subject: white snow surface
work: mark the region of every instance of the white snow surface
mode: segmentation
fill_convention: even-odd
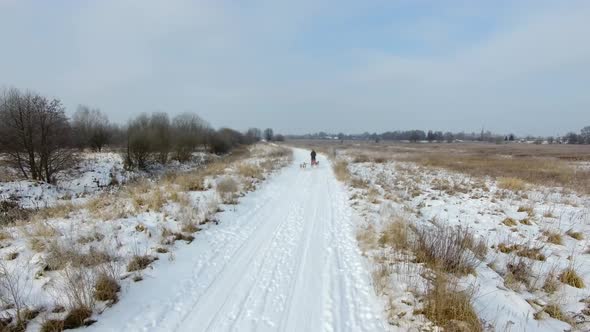
[[[328,161],[322,161],[321,166],[313,169],[300,169],[298,164],[308,159],[308,151],[295,149],[294,162],[267,181],[259,189],[240,200],[240,204],[219,214],[219,225],[205,229],[198,234],[198,240],[175,251],[174,262],[159,260],[153,270],[145,272],[144,281],[137,285],[130,285],[119,303],[103,313],[95,324],[87,329],[91,331],[362,331],[385,331],[385,324],[380,303],[374,294],[365,260],[361,255],[355,236],[357,217],[349,206],[346,189],[335,178]]]

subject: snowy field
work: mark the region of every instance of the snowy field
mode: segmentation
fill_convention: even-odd
[[[101,313],[126,302],[126,297],[144,293],[155,274],[162,268],[167,270],[176,265],[176,251],[181,256],[197,257],[191,250],[206,250],[216,238],[207,235],[208,229],[217,227],[224,215],[234,213],[243,196],[259,187],[266,179],[291,162],[291,151],[271,144],[261,144],[252,147],[247,151],[224,157],[197,154],[189,164],[173,164],[157,167],[146,172],[128,172],[123,169],[120,155],[111,153],[88,154],[79,167],[61,175],[56,185],[43,184],[29,181],[14,181],[0,183],[0,190],[3,200],[10,199],[29,211],[25,220],[3,226],[0,232],[0,289],[3,306],[0,315],[0,326],[29,331],[56,331],[91,324],[101,320]],[[156,288],[164,289],[178,281],[173,274],[170,279],[156,281]],[[179,259],[177,270],[187,269]]]
[[[451,330],[530,331],[590,331],[590,198],[587,194],[566,188],[528,184],[517,179],[476,176],[437,167],[428,167],[409,159],[403,147],[389,153],[365,147],[320,147],[340,162],[341,175],[348,184],[351,204],[363,218],[358,235],[359,244],[371,262],[374,286],[381,299],[392,330],[420,330],[444,326]],[[466,300],[472,307],[453,311],[452,307],[462,307],[455,297]],[[439,280],[445,280],[442,291]],[[571,164],[584,167],[587,163]]]

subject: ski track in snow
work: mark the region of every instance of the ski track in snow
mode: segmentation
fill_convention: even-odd
[[[257,191],[243,198],[237,207],[228,207],[220,216],[220,224],[197,233],[195,243],[176,250],[174,262],[159,261],[156,270],[145,272],[143,284],[130,286],[119,304],[102,314],[90,330],[135,331],[377,331],[385,329],[380,307],[356,242],[353,216],[344,187],[335,178],[328,161],[323,160],[319,168],[300,170],[298,164],[309,159],[307,150],[294,149],[294,163],[275,175]]]

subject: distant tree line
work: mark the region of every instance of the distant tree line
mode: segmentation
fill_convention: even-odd
[[[579,133],[571,132],[561,137],[557,136],[539,137],[530,136],[518,137],[511,133],[506,135],[495,134],[489,131],[482,130],[478,133],[474,132],[469,133],[461,132],[448,132],[430,130],[426,131],[420,130],[390,131],[379,134],[366,132],[361,134],[353,134],[318,132],[319,133],[300,135],[289,135],[288,138],[293,139],[320,139],[343,140],[385,141],[429,142],[440,142],[475,141],[496,143],[517,141],[522,142],[532,142],[538,144],[590,144],[590,126],[586,126]]]
[[[171,160],[183,162],[190,160],[194,151],[207,151],[217,154],[224,154],[241,145],[253,144],[264,138],[268,141],[280,141],[285,139],[282,135],[275,135],[272,129],[261,130],[257,128],[251,128],[244,133],[228,128],[215,129],[197,115],[192,113],[180,114],[171,119],[167,113],[140,114],[123,126],[111,123],[106,115],[98,109],[80,105],[70,120],[66,115],[64,107],[59,99],[51,99],[34,92],[20,90],[12,88],[5,91],[0,95],[0,152],[6,156],[6,161],[20,172],[24,178],[49,182],[53,182],[57,172],[70,168],[76,164],[78,152],[87,149],[100,153],[106,147],[123,151],[127,168],[144,168],[151,162],[166,163]]]

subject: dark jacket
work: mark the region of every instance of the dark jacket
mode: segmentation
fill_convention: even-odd
[[[311,156],[312,160],[315,160],[316,156],[316,152],[313,150],[312,149]]]

